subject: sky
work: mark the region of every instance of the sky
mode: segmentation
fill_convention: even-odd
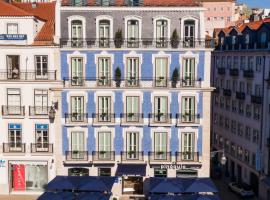
[[[237,2],[242,3],[246,3],[249,7],[254,8],[252,7],[261,8],[269,8],[270,10],[270,0],[237,0]]]

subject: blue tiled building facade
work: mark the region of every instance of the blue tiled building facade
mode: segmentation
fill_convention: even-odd
[[[146,190],[141,183],[149,177],[209,177],[210,121],[210,63],[211,41],[205,40],[204,33],[203,11],[202,7],[147,7],[127,5],[123,7],[117,6],[78,6],[69,2],[61,7],[61,73],[63,84],[61,107],[62,113],[62,140],[63,168],[62,173],[70,175],[119,176],[119,181],[114,188],[114,194],[142,194]],[[142,170],[136,170],[133,174],[134,167]]]

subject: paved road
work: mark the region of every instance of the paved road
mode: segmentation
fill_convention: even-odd
[[[29,196],[31,195],[0,195],[0,200],[35,200],[39,197],[34,195]]]
[[[228,189],[228,185],[226,181],[222,180],[213,180],[217,187],[219,191],[219,195],[221,199],[222,200],[243,200],[243,198],[241,198],[237,195]],[[255,198],[249,198],[249,200],[257,200],[256,196]]]

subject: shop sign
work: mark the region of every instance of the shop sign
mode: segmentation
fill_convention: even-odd
[[[25,190],[25,166],[21,164],[19,165],[13,165],[13,182],[14,190]]]
[[[6,161],[1,159],[0,160],[0,167],[5,167],[5,165]]]
[[[0,34],[0,40],[25,40],[27,39],[27,35],[25,34]]]
[[[177,170],[182,169],[199,169],[203,166],[200,164],[163,164],[165,165],[161,165],[161,169],[173,169]]]

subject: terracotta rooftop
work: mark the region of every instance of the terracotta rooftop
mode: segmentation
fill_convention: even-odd
[[[11,3],[7,3],[1,0],[0,1],[0,16],[11,16],[9,17],[16,16],[20,17],[27,16],[32,16],[44,22],[45,22],[41,29],[35,38],[34,41],[33,45],[53,45],[54,43],[55,21],[55,2],[51,3],[36,3],[36,7],[34,7],[32,3],[19,3],[15,2]]]

